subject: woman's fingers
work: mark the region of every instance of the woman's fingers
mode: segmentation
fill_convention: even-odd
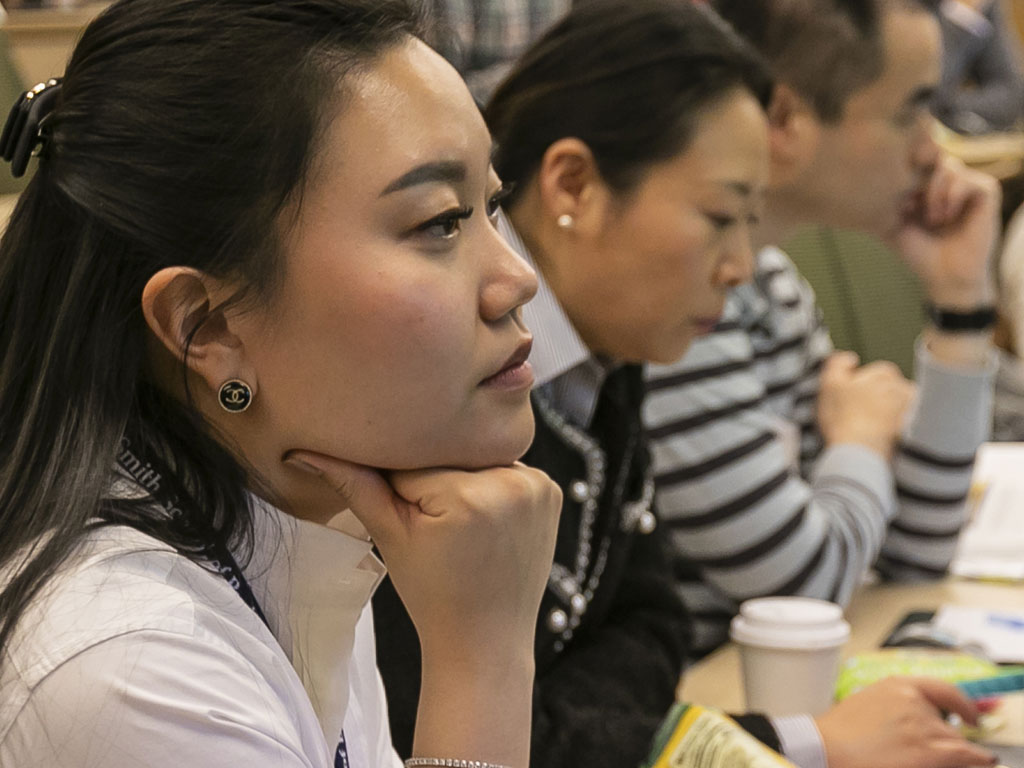
[[[923,697],[941,711],[955,713],[972,725],[977,723],[978,709],[974,702],[969,699],[954,685],[935,679],[910,677],[905,680],[917,689]]]
[[[283,461],[296,469],[319,477],[339,495],[339,511],[347,507],[365,527],[370,535],[378,544],[391,538],[400,524],[400,516],[395,512],[406,503],[397,496],[385,478],[377,470],[314,452],[297,450],[290,452]]]
[[[929,758],[927,764],[932,768],[964,768],[968,766],[994,766],[997,762],[996,755],[982,747],[960,739],[950,739],[941,741],[932,742],[929,746]]]

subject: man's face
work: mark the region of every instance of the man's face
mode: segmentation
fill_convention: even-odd
[[[815,208],[818,223],[870,232],[884,238],[893,236],[937,162],[939,150],[931,138],[930,100],[941,74],[941,39],[938,24],[928,12],[911,9],[893,9],[886,14],[883,24],[884,70],[876,81],[854,92],[846,104],[840,122],[822,125],[818,152],[802,179],[807,183],[800,193]]]

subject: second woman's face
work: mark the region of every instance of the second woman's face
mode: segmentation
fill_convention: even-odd
[[[537,290],[534,272],[499,238],[491,218],[501,186],[490,165],[491,141],[480,114],[457,73],[426,45],[414,40],[387,53],[375,66],[349,80],[339,101],[339,115],[327,128],[293,227],[285,235],[285,277],[271,306],[243,315],[241,337],[258,383],[251,419],[265,437],[262,447],[246,447],[247,456],[272,483],[288,474],[279,461],[288,450],[307,449],[373,467],[400,469],[434,466],[484,466],[511,463],[526,450],[534,434],[529,392],[533,377],[525,360],[531,336],[520,320],[520,308]]]
[[[619,360],[669,362],[679,359],[696,336],[709,332],[721,315],[728,289],[751,278],[753,263],[750,229],[757,219],[768,171],[767,124],[762,108],[748,92],[737,90],[704,112],[686,151],[653,167],[633,190],[620,199],[608,192],[613,202],[591,242],[577,243],[579,250],[565,265],[552,265],[551,283],[579,333],[593,351]]]

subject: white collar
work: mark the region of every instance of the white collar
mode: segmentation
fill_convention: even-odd
[[[363,527],[349,510],[342,512],[325,525],[300,520],[253,496],[255,551],[243,570],[273,632],[304,686],[329,744],[334,743],[341,732],[348,703],[348,661],[352,655],[357,622],[386,572],[383,564],[372,552],[373,545]]]

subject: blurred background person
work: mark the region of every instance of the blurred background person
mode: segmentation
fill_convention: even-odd
[[[918,579],[945,573],[963,525],[974,453],[989,434],[995,357],[990,336],[995,320],[991,257],[998,232],[999,193],[996,181],[944,156],[931,137],[930,97],[940,77],[940,31],[926,4],[911,0],[719,0],[713,5],[772,62],[778,78],[770,107],[771,182],[756,237],[760,246],[753,282],[732,292],[723,322],[675,365],[650,368],[645,416],[652,442],[658,485],[658,508],[670,533],[678,589],[696,620],[695,653],[707,652],[727,641],[729,623],[743,600],[772,594],[817,597],[845,604],[871,567],[893,578]],[[916,346],[916,390],[890,361],[861,366],[852,354],[835,354],[813,292],[779,245],[808,223],[867,231],[893,244],[920,282],[932,307],[932,320]]]
[[[1011,130],[1019,124],[1024,106],[1024,80],[1020,42],[1007,20],[1002,0],[940,0],[937,9],[942,30],[943,50],[942,78],[935,94],[933,113],[947,126],[960,133],[975,134]]]
[[[519,56],[553,24],[570,9],[573,0],[421,0],[431,19],[435,47],[462,75],[478,103],[483,105]]]

